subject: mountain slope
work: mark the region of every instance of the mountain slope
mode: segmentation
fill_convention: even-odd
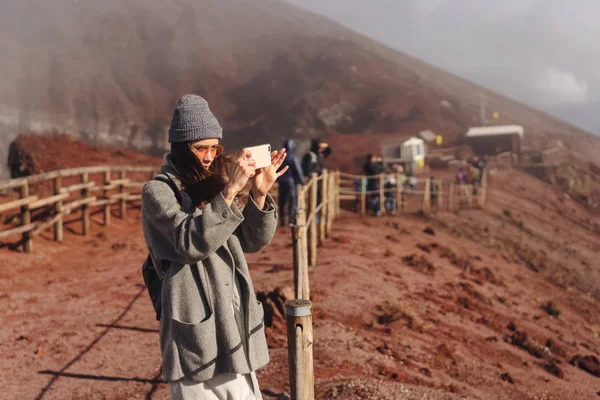
[[[568,146],[590,157],[599,157],[600,139],[561,121],[491,92],[375,42],[325,18],[276,0],[213,0],[127,1],[108,0],[102,2],[59,0],[49,3],[38,0],[19,1],[0,0],[0,69],[5,79],[0,80],[0,129],[4,143],[22,131],[68,133],[94,143],[108,143],[158,151],[164,147],[173,104],[184,93],[193,92],[205,95],[225,127],[227,144],[237,146],[269,140],[275,143],[285,136],[312,137],[331,131],[346,133],[391,132],[410,134],[427,127],[454,139],[479,119],[478,96],[484,92],[491,112],[501,112],[501,123],[522,123],[528,130],[527,140],[539,147],[559,138]]]

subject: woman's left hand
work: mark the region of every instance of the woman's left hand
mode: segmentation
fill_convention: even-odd
[[[255,175],[252,179],[252,192],[254,200],[256,201],[260,208],[264,208],[264,201],[268,192],[272,188],[278,177],[282,175],[288,170],[289,166],[287,166],[278,172],[278,171],[286,157],[285,149],[280,149],[282,150],[271,152],[271,165],[261,169],[257,169]]]

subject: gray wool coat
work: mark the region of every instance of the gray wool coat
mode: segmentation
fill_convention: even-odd
[[[265,337],[262,305],[256,298],[244,253],[258,252],[270,243],[277,226],[276,206],[272,198],[268,197],[266,210],[260,210],[251,197],[242,212],[234,202],[230,207],[221,193],[201,210],[193,207],[191,200],[185,192],[181,192],[182,204],[178,203],[172,189],[164,182],[153,180],[144,185],[142,196],[142,222],[144,236],[155,265],[162,266],[165,273],[162,290],[162,312],[160,324],[160,340],[164,381],[171,382],[184,378],[199,382],[207,380],[220,373],[246,374],[268,364],[269,356]],[[246,338],[241,338],[232,309],[234,274],[237,274],[245,313]],[[178,183],[176,172],[170,165],[164,165],[160,171]],[[248,345],[248,355],[244,352],[243,339]]]

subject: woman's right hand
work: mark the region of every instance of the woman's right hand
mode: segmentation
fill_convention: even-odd
[[[237,158],[229,172],[229,181],[223,191],[224,197],[228,204],[231,204],[239,192],[243,190],[247,183],[249,178],[253,177],[255,175],[256,165],[256,161],[251,159],[252,155],[250,151],[245,149],[239,153]]]

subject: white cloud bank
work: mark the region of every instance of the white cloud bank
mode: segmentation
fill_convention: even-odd
[[[548,67],[541,73],[536,81],[536,88],[542,96],[543,102],[549,105],[568,104],[582,104],[586,102],[588,98],[589,86],[587,82],[583,80],[579,80],[573,73],[564,71],[555,67]]]

